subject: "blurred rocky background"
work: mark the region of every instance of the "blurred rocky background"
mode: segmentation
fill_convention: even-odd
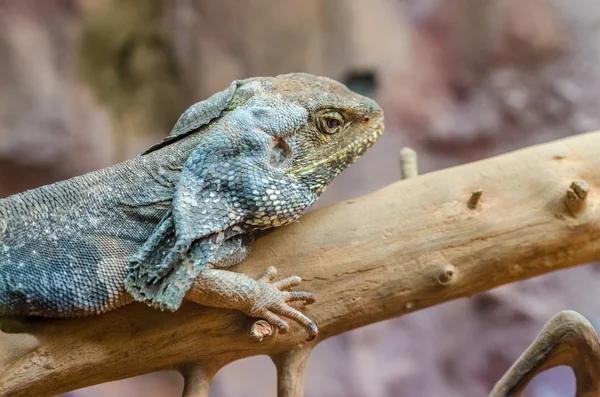
[[[329,76],[377,99],[385,109],[387,132],[371,152],[338,178],[325,194],[319,206],[362,195],[399,179],[398,152],[405,144],[418,150],[421,173],[600,128],[600,5],[597,0],[134,0],[0,0],[0,197],[104,167],[133,156],[166,135],[181,112],[192,103],[226,87],[232,79],[300,71]],[[331,339],[319,345],[308,364],[307,397],[412,396],[483,397],[552,315],[562,309],[573,308],[600,325],[599,267],[589,265],[544,276],[370,326]],[[212,397],[275,396],[275,371],[268,358],[256,357],[231,364],[216,375]],[[165,372],[97,386],[67,394],[71,397],[137,396],[164,397],[181,396],[182,380],[177,373]],[[559,368],[539,377],[528,389],[529,397],[573,396],[574,380],[569,370]]]

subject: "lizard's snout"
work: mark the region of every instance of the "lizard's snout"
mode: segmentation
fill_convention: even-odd
[[[372,122],[377,124],[382,121],[383,117],[383,111],[379,104],[373,100],[366,98],[365,101],[365,115],[363,121],[367,123]]]
[[[366,99],[365,104],[367,109],[363,118],[363,122],[369,130],[373,130],[376,131],[376,135],[380,135],[383,131],[384,126],[383,122],[384,118],[384,114],[382,109],[378,103],[370,99]]]

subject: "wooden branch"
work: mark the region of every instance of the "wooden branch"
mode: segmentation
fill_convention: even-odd
[[[300,348],[280,353],[271,357],[277,369],[277,375],[278,379],[277,383],[278,397],[304,397],[304,375],[307,361],[314,345],[313,344],[301,346]]]
[[[600,395],[600,344],[597,333],[591,323],[579,313],[572,311],[562,311],[549,320],[537,338],[496,384],[489,397],[519,397],[527,385],[536,375],[550,368],[562,365],[570,366],[573,370],[576,380],[576,397],[596,397]]]
[[[211,365],[200,363],[189,363],[178,368],[184,379],[184,384],[183,397],[208,397],[209,395],[210,382],[219,368],[215,365]]]
[[[301,309],[321,327],[319,337],[311,344],[345,331],[454,299],[465,297],[504,284],[600,259],[600,131],[401,181],[369,195],[307,214],[300,222],[276,231],[260,239],[249,259],[235,269],[252,276],[260,275],[268,265],[277,266],[281,276],[296,274],[304,279],[301,289],[316,292],[317,302]],[[0,396],[48,396],[86,386],[192,363],[213,368],[243,357],[261,354],[273,356],[306,346],[304,330],[292,324],[287,335],[271,335],[259,343],[249,330],[256,319],[249,319],[237,312],[206,308],[187,303],[177,313],[162,313],[140,304],[134,304],[107,314],[83,319],[50,321],[39,325],[34,335],[0,335]],[[575,213],[568,209],[565,202],[572,189],[580,200]],[[586,181],[587,193],[582,199],[571,185],[575,181]],[[473,210],[469,205],[471,194],[479,190],[484,191]]]
[[[418,176],[418,169],[417,154],[415,150],[408,147],[404,147],[400,152],[400,165],[401,175],[402,179],[406,179],[411,178]]]

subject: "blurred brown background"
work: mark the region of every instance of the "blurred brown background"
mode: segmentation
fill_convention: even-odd
[[[0,0],[0,197],[113,164],[133,156],[166,135],[181,112],[192,103],[226,87],[232,79],[300,71],[329,76],[347,83],[353,89],[374,95],[386,112],[386,133],[373,150],[336,180],[318,205],[362,195],[399,179],[398,152],[405,144],[418,150],[421,173],[600,128],[600,2],[594,0],[49,0]],[[565,308],[576,309],[596,324],[600,319],[598,266],[589,265],[548,275],[360,329],[319,344],[308,365],[307,397],[412,396],[484,396],[552,315]],[[234,363],[220,372],[215,380],[212,397],[275,396],[275,371],[268,358],[258,357]],[[123,396],[181,396],[182,380],[178,374],[167,372],[97,386],[67,394],[80,397]],[[574,380],[569,370],[557,369],[540,377],[528,390],[529,397],[573,396]]]

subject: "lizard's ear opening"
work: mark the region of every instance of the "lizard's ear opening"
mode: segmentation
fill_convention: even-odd
[[[278,138],[273,139],[273,144],[270,155],[270,159],[269,161],[271,166],[279,168],[288,168],[291,162],[292,156],[292,151],[290,147],[284,139]]]

